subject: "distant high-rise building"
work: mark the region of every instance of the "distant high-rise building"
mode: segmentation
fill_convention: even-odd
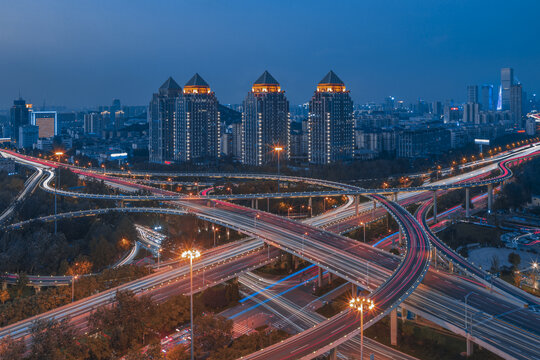
[[[84,115],[84,121],[83,125],[85,133],[90,134],[95,134],[101,136],[102,131],[105,129],[106,125],[104,120],[100,113],[96,112],[92,112]]]
[[[479,104],[477,103],[468,103],[463,105],[463,122],[466,123],[472,123],[477,124],[480,122],[479,117]]]
[[[445,124],[458,122],[460,118],[460,111],[458,107],[454,106],[446,105],[444,108],[444,122]]]
[[[494,100],[493,85],[485,84],[481,86],[481,98],[482,104],[481,102],[482,108],[483,110],[488,111],[494,110]]]
[[[231,131],[232,139],[232,146],[231,153],[234,159],[237,160],[242,160],[242,123],[240,122],[234,122],[231,124],[232,132]]]
[[[478,86],[476,85],[471,85],[467,86],[467,103],[478,103]]]
[[[176,118],[176,100],[183,93],[181,88],[170,76],[162,85],[159,89],[158,93],[154,93],[150,102],[148,111],[149,133],[149,159],[151,162],[164,163],[169,163],[178,159],[178,146],[177,142],[178,126],[178,122]]]
[[[199,74],[195,74],[184,86],[183,94],[177,98],[176,111],[176,116],[178,123],[177,139],[178,147],[178,160],[185,161],[200,159],[215,159],[219,158],[221,153],[220,135],[220,117],[218,109],[218,101],[214,92],[212,92],[208,84]]]
[[[353,102],[348,91],[343,82],[333,71],[330,71],[319,83],[315,92],[310,101],[310,111],[308,119],[308,158],[309,162],[317,164],[328,164],[340,160],[352,159],[354,147],[354,139]]]
[[[393,96],[389,96],[385,98],[384,109],[385,112],[391,112],[394,110],[395,106],[395,99]]]
[[[521,126],[522,118],[523,114],[522,113],[522,87],[521,83],[516,85],[512,85],[510,89],[510,110],[512,117],[512,121],[517,125]]]
[[[272,150],[277,146],[283,147],[283,151],[276,155],[288,159],[290,156],[290,124],[289,103],[277,80],[266,70],[255,82],[251,90],[247,95],[243,103],[242,126],[242,162],[246,164],[260,166],[276,158]]]
[[[38,126],[31,125],[23,125],[19,127],[18,132],[19,133],[18,137],[19,141],[17,143],[18,148],[31,148],[37,143],[39,134],[39,130]]]
[[[14,101],[14,105],[10,108],[10,119],[11,139],[19,144],[20,139],[19,136],[19,129],[21,126],[30,125],[29,109],[32,105],[26,103],[22,98],[18,98],[20,99]]]
[[[58,135],[58,126],[57,111],[35,111],[31,113],[31,125],[38,126],[39,130],[38,134],[39,138],[50,138]]]
[[[441,102],[440,101],[436,101],[432,103],[432,114],[436,116],[440,116],[443,115],[443,107]]]
[[[513,84],[514,86],[514,75],[513,68],[501,68],[501,76],[502,98],[502,110],[510,110],[510,91]]]

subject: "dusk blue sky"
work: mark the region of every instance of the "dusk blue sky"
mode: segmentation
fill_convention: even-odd
[[[356,102],[382,101],[387,94],[411,102],[421,97],[427,101],[451,99],[463,102],[468,84],[499,83],[500,67],[511,66],[527,92],[537,90],[540,84],[540,1],[409,0],[303,1],[198,1],[81,0],[15,1],[1,0],[0,8],[0,109],[9,107],[20,91],[24,98],[38,104],[64,105],[72,107],[110,104],[113,98],[120,98],[123,104],[137,105],[147,104],[152,94],[169,75],[182,85],[197,71],[208,81],[222,103],[240,103],[256,78],[266,69],[280,82],[292,104],[308,101],[318,81],[332,68],[343,80]]]

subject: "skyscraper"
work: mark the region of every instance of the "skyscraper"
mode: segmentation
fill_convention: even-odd
[[[158,93],[154,93],[150,102],[148,111],[149,133],[149,160],[152,162],[165,163],[169,163],[178,159],[178,146],[177,142],[178,126],[175,109],[176,109],[176,100],[183,93],[181,88],[170,76],[158,90]]]
[[[467,86],[467,103],[478,103],[478,86],[476,85],[471,85]]]
[[[246,164],[260,166],[268,162],[274,158],[273,149],[277,146],[284,148],[283,153],[276,154],[288,159],[290,156],[290,124],[289,103],[277,80],[266,70],[255,82],[251,90],[247,95],[243,103],[242,126],[242,162]]]
[[[477,124],[480,122],[479,119],[479,104],[477,103],[468,103],[463,105],[463,122],[468,123],[473,123]]]
[[[488,111],[495,110],[494,107],[493,89],[493,85],[485,84],[481,86],[481,99],[482,103],[481,103],[483,111]]]
[[[522,124],[522,87],[521,83],[516,85],[512,85],[510,89],[510,111],[512,115],[512,120],[516,125],[521,126]]]
[[[353,158],[354,140],[353,102],[348,91],[343,82],[333,71],[330,71],[319,83],[315,92],[310,101],[310,110],[308,120],[308,158],[309,162],[317,164],[328,164],[340,160],[345,160]]]
[[[510,90],[513,84],[514,78],[513,68],[501,68],[501,76],[502,98],[502,110],[510,110]]]
[[[21,98],[17,99],[19,100],[14,100],[14,104],[10,110],[10,125],[11,139],[19,144],[19,127],[31,124],[30,123],[29,111],[26,102]]]
[[[197,73],[184,85],[183,95],[177,98],[176,111],[176,116],[178,120],[178,133],[177,137],[178,149],[178,160],[182,161],[186,161],[198,159],[215,159],[219,158],[221,153],[220,146],[220,117],[218,109],[218,101],[214,92],[212,92],[207,82]]]

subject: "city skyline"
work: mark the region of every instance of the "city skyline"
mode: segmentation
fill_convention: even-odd
[[[421,98],[427,101],[453,99],[457,102],[466,100],[466,85],[500,84],[499,69],[511,66],[527,91],[535,92],[540,76],[533,65],[540,60],[540,51],[531,45],[539,27],[532,17],[539,5],[533,2],[507,4],[501,1],[470,4],[463,2],[437,4],[415,1],[407,3],[371,4],[341,3],[328,10],[320,2],[299,2],[285,6],[281,3],[260,5],[233,3],[170,4],[116,3],[95,3],[79,6],[61,2],[46,5],[31,1],[6,6],[0,17],[4,28],[0,43],[6,54],[1,61],[5,72],[0,97],[0,108],[8,109],[18,94],[35,104],[74,107],[88,107],[109,103],[112,98],[121,98],[124,104],[140,105],[148,103],[148,96],[168,75],[185,83],[196,71],[208,80],[222,103],[241,103],[253,78],[266,69],[279,79],[292,104],[307,103],[320,74],[332,69],[347,83],[355,103],[378,102],[390,95],[408,102]],[[187,16],[204,8],[204,27],[195,27],[197,20]],[[263,38],[254,51],[242,52],[242,43]],[[25,13],[25,29],[16,21],[31,3],[34,11]],[[179,22],[190,36],[183,36],[174,26]],[[150,22],[140,21],[147,12],[151,17]],[[158,31],[164,41],[154,41]],[[67,27],[75,29],[74,34],[64,31]],[[91,26],[99,18],[100,27]],[[473,24],[463,30],[463,23]]]

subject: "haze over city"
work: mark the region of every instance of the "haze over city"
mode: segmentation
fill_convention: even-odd
[[[540,50],[535,44],[540,28],[537,18],[540,8],[538,1],[392,1],[376,2],[342,1],[330,3],[326,1],[274,1],[270,2],[220,1],[177,2],[117,1],[76,2],[65,0],[49,2],[23,0],[3,2],[0,17],[1,80],[0,107],[10,107],[9,99],[20,95],[36,104],[64,105],[72,108],[94,106],[121,97],[125,104],[139,105],[148,103],[148,94],[170,75],[183,84],[197,71],[210,83],[222,103],[239,103],[260,73],[268,69],[281,83],[292,103],[299,104],[308,101],[317,83],[331,68],[344,79],[356,103],[378,101],[391,95],[406,101],[446,99],[464,100],[463,90],[468,83],[497,83],[499,68],[512,66],[531,89],[537,89],[540,81],[537,65],[540,61]]]

